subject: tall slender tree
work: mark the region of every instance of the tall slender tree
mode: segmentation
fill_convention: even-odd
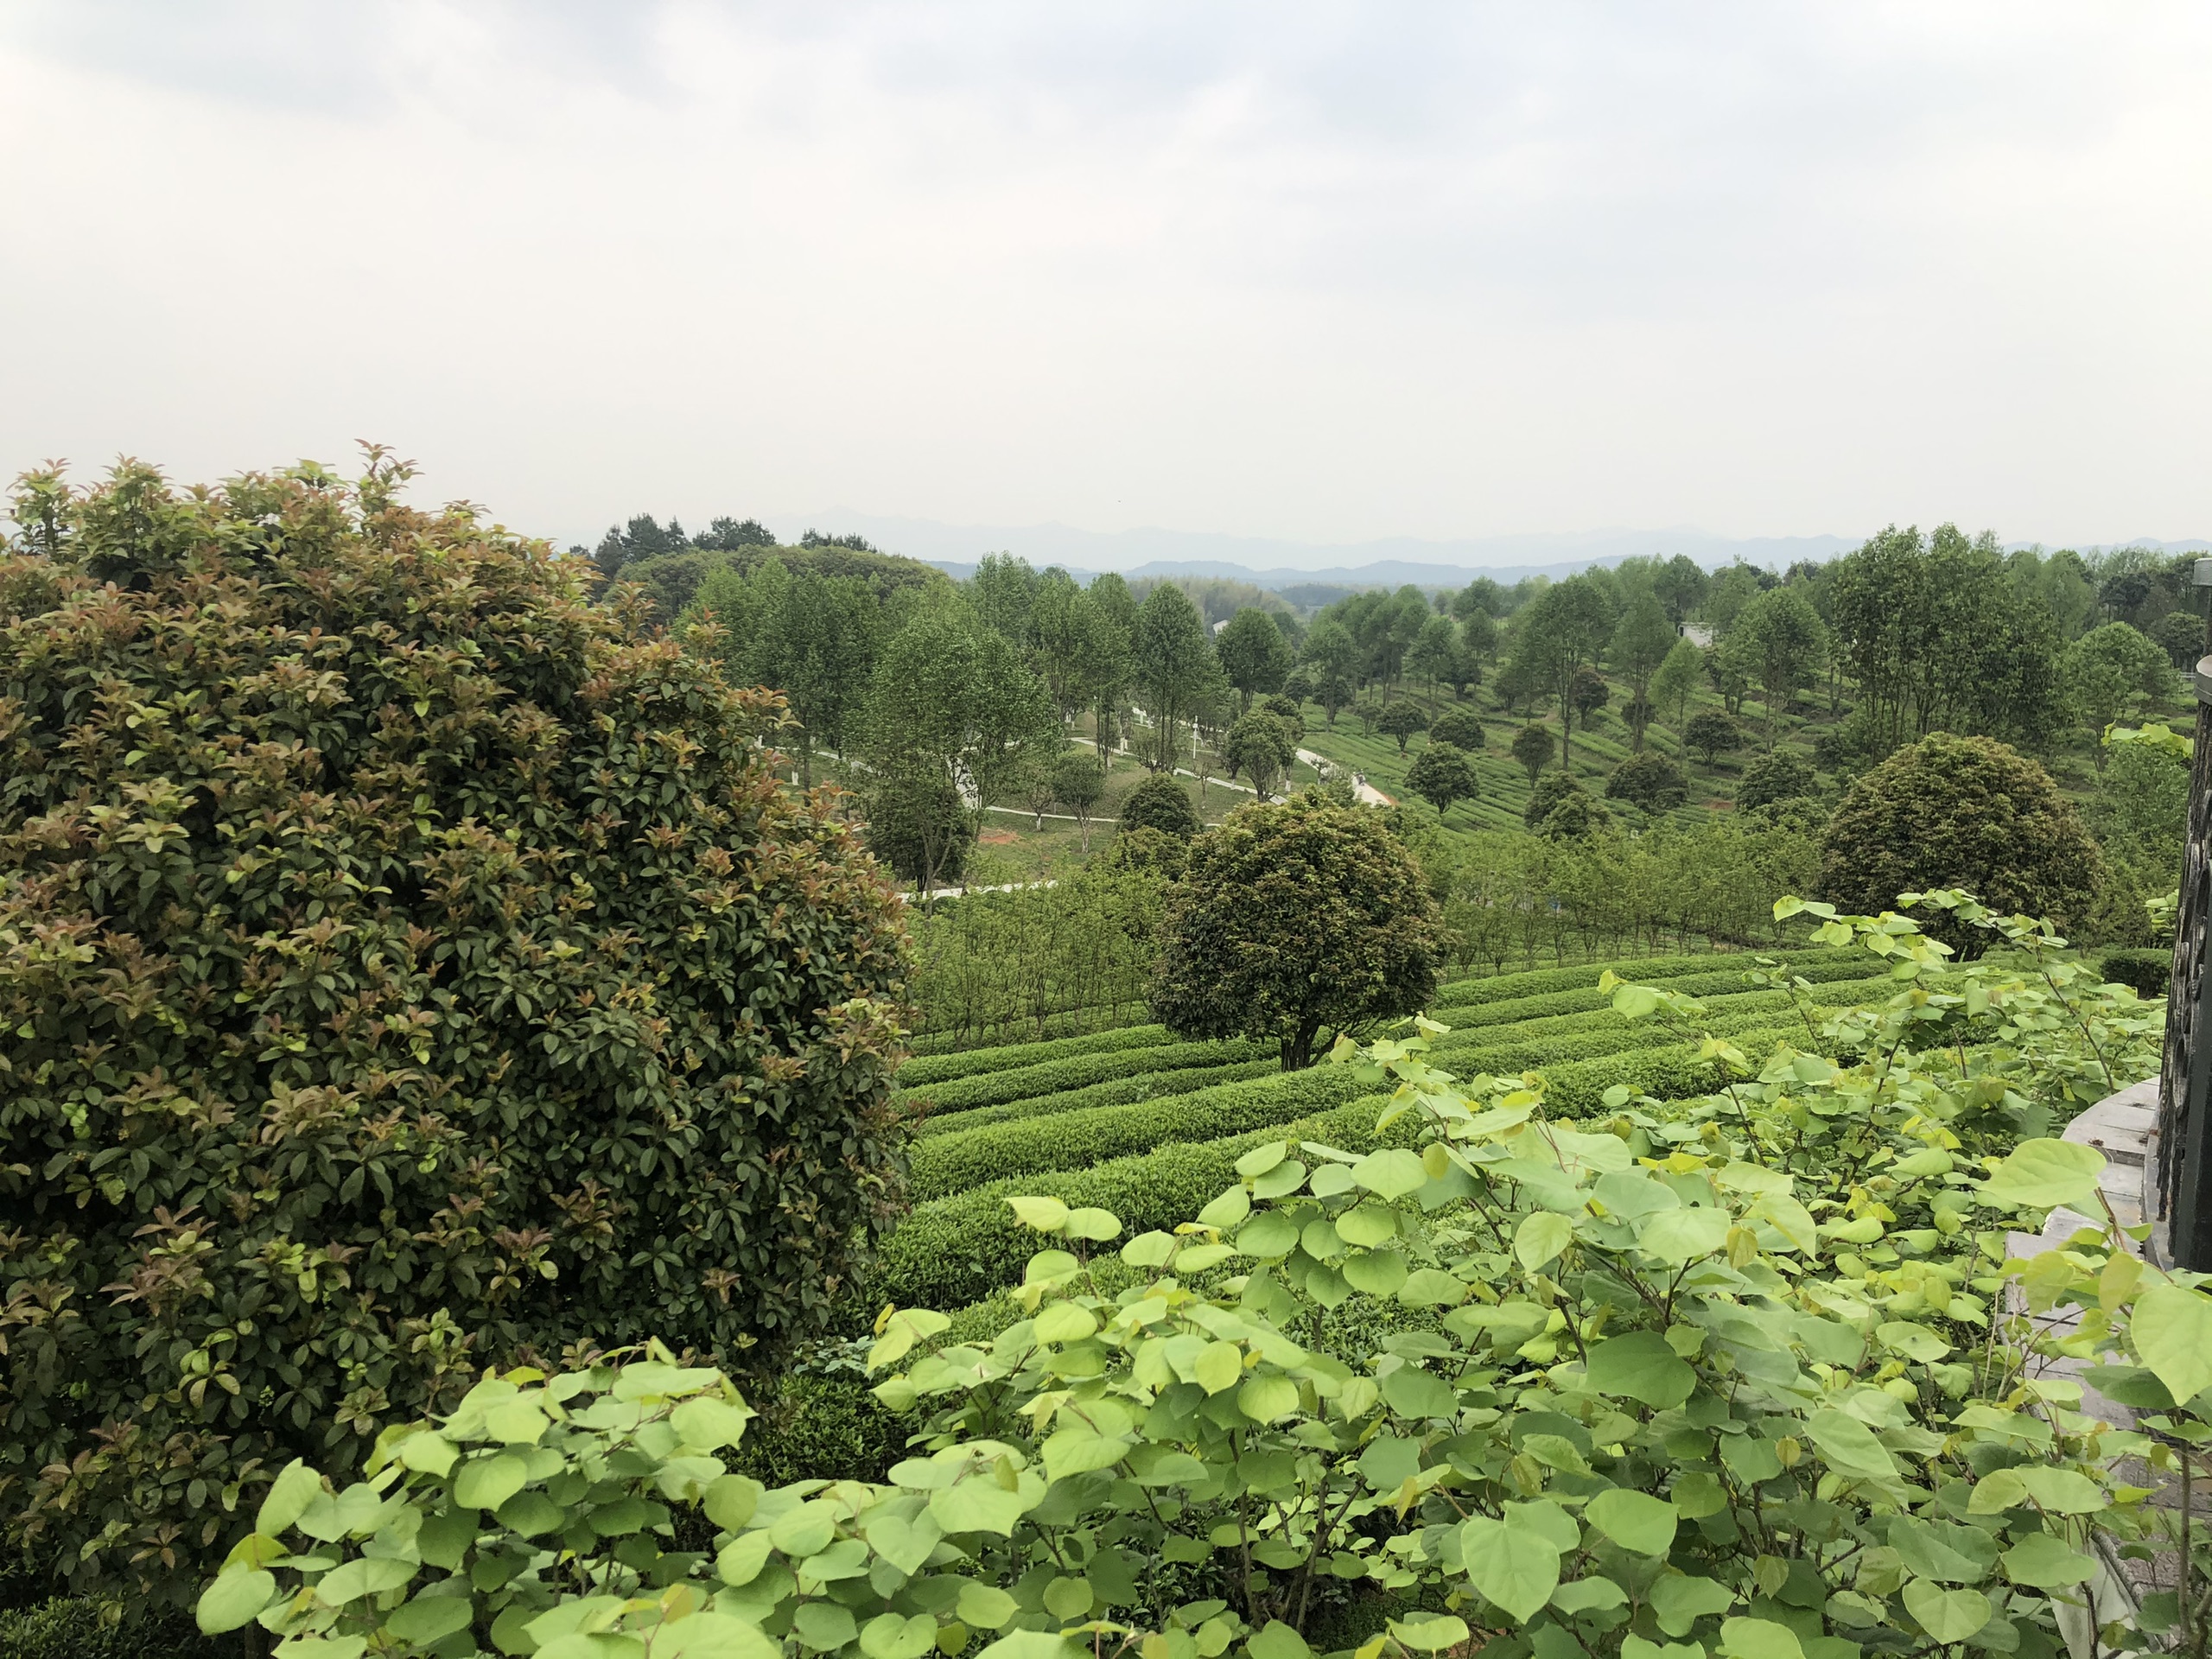
[[[1175,766],[1183,732],[1220,670],[1207,629],[1197,608],[1181,589],[1165,582],[1154,588],[1138,612],[1131,646],[1132,685],[1151,723],[1146,760],[1152,770],[1166,772]]]
[[[1680,639],[1660,601],[1648,591],[1637,598],[1622,618],[1612,636],[1608,652],[1611,666],[1627,682],[1631,694],[1623,711],[1630,728],[1632,750],[1641,753],[1652,700],[1649,694],[1653,678]]]
[[[1517,634],[1514,653],[1532,682],[1560,699],[1561,719],[1561,768],[1571,771],[1574,708],[1573,696],[1576,678],[1593,664],[1612,634],[1615,624],[1611,610],[1598,587],[1578,575],[1548,587],[1535,601]]]

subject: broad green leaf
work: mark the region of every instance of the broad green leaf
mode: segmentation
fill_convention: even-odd
[[[1050,1235],[1058,1235],[1065,1225],[1070,1212],[1067,1205],[1059,1199],[1048,1197],[1013,1197],[1007,1200],[1020,1224]]]
[[[195,1608],[195,1620],[201,1632],[213,1636],[244,1627],[261,1612],[276,1595],[276,1583],[272,1573],[262,1568],[226,1571],[209,1583],[200,1594]]]
[[[840,1506],[825,1498],[804,1503],[778,1516],[768,1527],[768,1537],[776,1548],[797,1559],[810,1556],[828,1548],[836,1536]]]
[[[928,1501],[928,1512],[949,1535],[982,1530],[1007,1536],[1030,1506],[1020,1492],[1006,1491],[988,1476],[967,1478],[954,1485],[932,1492]]]
[[[1408,1365],[1396,1369],[1381,1381],[1381,1393],[1385,1402],[1401,1417],[1414,1419],[1454,1416],[1458,1410],[1458,1395],[1439,1376],[1416,1366]]]
[[[1065,1225],[1065,1236],[1071,1238],[1096,1242],[1108,1242],[1118,1236],[1122,1230],[1122,1222],[1109,1211],[1098,1207],[1080,1207],[1070,1211]]]
[[[1627,1596],[1618,1585],[1606,1578],[1592,1576],[1561,1583],[1551,1597],[1551,1605],[1572,1615],[1592,1611],[1609,1611],[1626,1605]]]
[[[1511,1530],[1529,1532],[1551,1544],[1563,1557],[1580,1548],[1582,1540],[1580,1528],[1560,1504],[1546,1498],[1526,1503],[1508,1503],[1503,1505],[1504,1524]]]
[[[1403,1618],[1388,1621],[1389,1632],[1402,1645],[1416,1651],[1434,1652],[1459,1649],[1470,1640],[1469,1626],[1458,1617],[1448,1614],[1415,1612]]]
[[[1241,1253],[1264,1260],[1286,1255],[1297,1248],[1300,1237],[1298,1225],[1280,1211],[1266,1211],[1253,1217],[1237,1233],[1235,1245]]]
[[[1559,1581],[1560,1552],[1550,1542],[1530,1531],[1510,1529],[1500,1521],[1478,1516],[1461,1523],[1459,1535],[1463,1558],[1471,1583],[1490,1601],[1516,1620],[1527,1620],[1547,1604]]]
[[[1735,1602],[1735,1594],[1712,1579],[1669,1571],[1662,1574],[1652,1585],[1647,1595],[1661,1628],[1668,1636],[1686,1636],[1698,1618],[1723,1612]]]
[[[1979,1186],[1984,1201],[1998,1206],[2043,1209],[2061,1206],[2080,1208],[2096,1194],[2106,1160],[2098,1150],[2081,1143],[2042,1138],[2020,1143]]]
[[[1468,1294],[1468,1287],[1452,1275],[1438,1268],[1422,1268],[1413,1272],[1397,1292],[1399,1300],[1409,1306],[1453,1306],[1464,1302]]]
[[[474,1606],[466,1596],[418,1596],[385,1617],[385,1626],[391,1633],[416,1645],[427,1646],[472,1624]]]
[[[735,1532],[744,1528],[754,1515],[763,1489],[759,1483],[741,1475],[722,1475],[707,1484],[702,1503],[710,1521],[723,1530]]]
[[[1909,1570],[1918,1576],[1952,1585],[1978,1584],[1986,1577],[1997,1557],[1997,1541],[1981,1529],[1905,1516],[1892,1516],[1886,1529],[1889,1543]]]
[[[461,1464],[454,1476],[452,1488],[455,1502],[467,1508],[495,1510],[525,1485],[528,1465],[523,1456],[510,1451],[487,1456],[478,1455]]]
[[[1298,1412],[1300,1404],[1298,1386],[1290,1377],[1277,1373],[1250,1376],[1238,1389],[1237,1406],[1243,1414],[1259,1423],[1271,1423]]]
[[[748,1409],[719,1398],[702,1395],[686,1400],[673,1409],[670,1421],[685,1446],[700,1451],[711,1451],[739,1443],[753,1414]]]
[[[1683,1206],[1656,1212],[1636,1224],[1637,1245],[1641,1251],[1670,1265],[1681,1265],[1723,1249],[1733,1219],[1728,1211],[1716,1206]]]
[[[1381,1204],[1360,1204],[1335,1218],[1334,1224],[1338,1235],[1348,1245],[1368,1248],[1382,1245],[1396,1236],[1397,1227],[1395,1213]]]
[[[1217,1394],[1236,1384],[1243,1376],[1243,1357],[1239,1346],[1232,1343],[1217,1341],[1209,1344],[1198,1355],[1193,1365],[1194,1378],[1209,1395]]]
[[[276,1537],[292,1526],[310,1502],[323,1492],[321,1478],[302,1460],[295,1459],[279,1473],[265,1497],[258,1512],[255,1531]]]
[[[1891,1454],[1866,1424],[1831,1406],[1815,1412],[1807,1421],[1807,1431],[1825,1461],[1837,1472],[1854,1478],[1895,1479],[1898,1471]]]
[[[1388,1200],[1411,1194],[1427,1183],[1429,1179],[1418,1154],[1403,1147],[1392,1147],[1370,1154],[1351,1166],[1351,1175],[1357,1185]]]
[[[1695,1388],[1695,1375],[1691,1367],[1673,1351],[1658,1332],[1640,1332],[1600,1342],[1590,1350],[1586,1377],[1590,1387],[1599,1393],[1629,1398],[1662,1410],[1682,1404]]]
[[[1789,1626],[1770,1619],[1738,1617],[1726,1619],[1722,1625],[1720,1652],[1732,1659],[1805,1659],[1798,1636]]]
[[[277,1659],[361,1659],[366,1649],[366,1638],[357,1636],[348,1637],[319,1637],[296,1635],[287,1638],[276,1650]]]
[[[782,1659],[783,1643],[769,1637],[751,1622],[734,1616],[702,1610],[652,1629],[652,1659]],[[928,1637],[934,1639],[934,1620],[922,1620],[931,1626]],[[900,1659],[912,1659],[912,1655],[902,1655]]]
[[[1234,1165],[1237,1173],[1248,1179],[1258,1178],[1273,1169],[1287,1157],[1289,1149],[1286,1142],[1272,1142],[1255,1147],[1241,1156]]]
[[[458,1459],[459,1449],[438,1433],[425,1430],[409,1436],[398,1445],[397,1454],[398,1460],[404,1468],[442,1477],[448,1473]]]
[[[1930,1363],[1942,1359],[1950,1351],[1952,1345],[1929,1327],[1909,1321],[1885,1321],[1876,1327],[1875,1337],[1884,1345],[1911,1360]]]
[[[1620,1659],[1707,1659],[1702,1644],[1695,1643],[1657,1643],[1630,1633],[1624,1636]]]
[[[1755,1227],[1762,1223],[1774,1228],[1794,1250],[1809,1254],[1817,1250],[1819,1234],[1818,1225],[1803,1205],[1786,1192],[1764,1193],[1745,1211],[1745,1222]]]
[[[1103,1435],[1090,1425],[1076,1422],[1054,1433],[1047,1439],[1042,1451],[1048,1478],[1055,1480],[1071,1475],[1113,1466],[1128,1452],[1129,1443],[1121,1437]]]
[[[1624,1488],[1611,1488],[1599,1493],[1588,1503],[1584,1512],[1592,1525],[1623,1548],[1641,1554],[1663,1555],[1672,1546],[1679,1523],[1675,1505],[1650,1495]]]
[[[1306,1643],[1293,1627],[1279,1620],[1270,1620],[1263,1628],[1250,1637],[1247,1644],[1253,1659],[1310,1659],[1311,1650]]]
[[[2129,1337],[2138,1357],[2178,1402],[2185,1403],[2212,1383],[2212,1298],[2199,1291],[2169,1284],[2155,1284],[2138,1295],[2130,1319]]]
[[[1989,1621],[1993,1610],[1991,1602],[1980,1592],[1969,1588],[1942,1591],[1932,1582],[1916,1579],[1904,1586],[1903,1597],[1907,1610],[1931,1640],[1943,1644],[1962,1641],[1980,1631]]]
[[[1048,1305],[1039,1313],[1033,1323],[1033,1334],[1039,1343],[1062,1343],[1083,1340],[1096,1334],[1097,1319],[1088,1310],[1074,1303],[1061,1301]]]
[[[1185,1244],[1178,1253],[1173,1263],[1179,1274],[1188,1274],[1206,1271],[1228,1260],[1235,1252],[1231,1247],[1224,1244]]]
[[[2105,1494],[2094,1481],[2075,1471],[2044,1465],[2024,1465],[2013,1471],[2028,1493],[2041,1509],[2056,1514],[2080,1515],[2099,1512],[2110,1506]]]
[[[378,1594],[406,1585],[413,1577],[416,1569],[414,1563],[389,1557],[361,1557],[344,1561],[322,1576],[315,1585],[315,1599],[330,1607],[340,1607],[365,1595]]]
[[[568,1521],[568,1511],[543,1492],[527,1491],[517,1494],[494,1513],[499,1524],[522,1537],[531,1538],[561,1529]]]
[[[1057,1576],[1046,1586],[1042,1597],[1046,1611],[1055,1618],[1065,1621],[1088,1617],[1095,1599],[1090,1586],[1083,1578]]]
[[[1011,1631],[984,1647],[974,1659],[1075,1659],[1090,1651],[1087,1644],[1081,1645],[1062,1634],[1043,1630],[1019,1630]]]
[[[2096,1572],[2096,1560],[2068,1547],[2062,1540],[2047,1531],[2026,1535],[2001,1557],[2006,1575],[2012,1582],[2045,1590],[2057,1590],[2088,1580]]]
[[[865,1534],[868,1543],[880,1557],[910,1577],[920,1572],[944,1535],[934,1517],[925,1512],[910,1520],[893,1516],[881,1516],[869,1522]]]
[[[801,1603],[793,1615],[791,1630],[803,1647],[816,1652],[833,1651],[857,1640],[857,1629],[852,1613],[839,1604],[813,1599]]]
[[[1246,1219],[1251,1210],[1250,1194],[1243,1185],[1239,1185],[1224,1192],[1203,1208],[1196,1218],[1200,1224],[1225,1230],[1233,1230]]]
[[[995,1630],[1001,1627],[1019,1611],[1014,1597],[1000,1588],[970,1579],[960,1586],[956,1609],[958,1618],[971,1627]]]
[[[1979,1480],[1970,1494],[1967,1509],[1969,1514],[1980,1515],[1999,1514],[2011,1509],[2025,1506],[2029,1500],[2026,1488],[2017,1470],[2001,1468]]]
[[[1338,1265],[1338,1270],[1353,1287],[1371,1296],[1394,1297],[1409,1276],[1402,1255],[1392,1249],[1351,1252]]]
[[[1137,1236],[1126,1243],[1119,1253],[1125,1264],[1141,1268],[1157,1268],[1165,1265],[1173,1255],[1177,1242],[1172,1234],[1154,1230]]]
[[[1514,1233],[1513,1248],[1516,1259],[1531,1273],[1539,1270],[1562,1253],[1573,1240],[1573,1224],[1567,1216],[1553,1211],[1539,1211],[1525,1215]]]
[[[766,1531],[754,1531],[743,1534],[721,1548],[716,1559],[716,1573],[724,1585],[738,1587],[751,1583],[760,1573],[772,1551],[772,1544]]]
[[[938,1628],[935,1619],[925,1613],[908,1617],[888,1611],[874,1618],[860,1630],[861,1650],[870,1659],[917,1659],[936,1644]]]

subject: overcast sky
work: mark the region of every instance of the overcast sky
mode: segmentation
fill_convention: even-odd
[[[423,463],[423,494],[484,501],[510,524],[575,541],[632,512],[797,515],[833,507],[965,524],[1147,526],[1326,542],[1694,524],[1732,536],[1841,533],[1946,519],[2050,543],[2212,535],[2210,8],[2162,3],[1288,4],[566,3],[0,0],[0,471],[61,454],[88,473],[125,451],[196,479],[385,440]]]

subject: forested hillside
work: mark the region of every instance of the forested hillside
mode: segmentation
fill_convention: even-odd
[[[1833,563],[1705,571],[1684,557],[1453,590],[1294,590],[1289,598],[1224,579],[1076,581],[994,554],[963,583],[849,538],[810,531],[787,547],[760,524],[722,519],[697,538],[643,517],[609,534],[594,557],[607,575],[640,583],[657,616],[721,657],[733,676],[785,691],[795,778],[843,784],[873,847],[912,886],[1003,885],[1063,878],[1111,850],[1132,791],[1180,786],[1198,822],[1329,779],[1385,807],[1448,912],[1452,954],[1464,967],[1686,939],[1751,942],[1774,897],[1818,887],[1837,810],[1853,784],[1890,755],[1938,732],[1990,739],[2037,765],[2096,842],[2083,892],[2061,907],[2084,938],[2118,946],[2153,941],[2146,904],[2174,884],[2185,776],[2170,750],[2105,742],[2107,730],[2175,714],[2205,628],[2187,559],[2140,553],[2004,552],[1992,536],[1891,529]]]

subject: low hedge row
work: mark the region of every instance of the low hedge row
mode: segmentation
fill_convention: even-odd
[[[1267,1075],[1281,1076],[1277,1058],[1269,1057],[1213,1066],[1190,1067],[1165,1072],[1149,1072],[988,1107],[974,1108],[925,1119],[915,1132],[919,1141],[949,1134],[964,1133],[983,1126],[1099,1107],[1120,1105],[1190,1094],[1203,1089]]]
[[[1531,1043],[1554,1039],[1564,1039],[1618,1027],[1625,1023],[1608,1005],[1583,1010],[1535,1016],[1508,1022],[1454,1022],[1446,1016],[1439,1021],[1450,1027],[1449,1033],[1437,1041],[1440,1051],[1455,1050],[1469,1044]],[[1806,999],[1815,1009],[1831,1009],[1877,1000],[1889,994],[1895,985],[1885,975],[1865,976],[1815,983]],[[1785,1014],[1792,1006],[1790,994],[1780,991],[1739,989],[1701,995],[1707,1021],[1738,1017],[1753,1010]]]
[[[1017,1120],[916,1141],[911,1152],[911,1190],[918,1201],[944,1198],[989,1182],[1031,1173],[1077,1168],[1151,1149],[1167,1142],[1206,1141],[1283,1122],[1340,1104],[1367,1089],[1347,1066],[1319,1065],[1307,1070],[1215,1086],[1190,1095]]]
[[[1116,1052],[1085,1054],[956,1079],[942,1084],[900,1090],[898,1100],[935,1114],[954,1113],[1056,1093],[1116,1078],[1195,1067],[1224,1065],[1276,1055],[1275,1045],[1243,1039],[1166,1044]]]
[[[913,1087],[1085,1054],[1109,1052],[1167,1044],[1174,1041],[1162,1025],[1150,1024],[1126,1027],[1066,1038],[924,1055],[908,1060],[900,1069],[897,1080],[902,1087]]]
[[[1173,1226],[1191,1217],[1231,1181],[1235,1158],[1262,1141],[1293,1135],[1361,1152],[1376,1144],[1372,1128],[1382,1096],[1361,1094],[1327,1111],[1210,1141],[1181,1139],[1084,1168],[1037,1171],[1001,1179],[918,1205],[880,1245],[857,1303],[873,1310],[889,1303],[945,1310],[975,1302],[1015,1280],[1035,1246],[1035,1235],[1014,1224],[1005,1198],[1027,1194],[1058,1197],[1071,1205],[1106,1208],[1122,1220],[1128,1234]],[[1543,1069],[1548,1109],[1561,1117],[1600,1114],[1605,1090],[1624,1082],[1661,1100],[1710,1093],[1716,1080],[1712,1066],[1695,1060],[1695,1045],[1670,1043]],[[1802,1028],[1778,1024],[1738,1033],[1732,1040],[1755,1058]],[[1300,1078],[1351,1075],[1331,1066],[1296,1074]],[[1413,1136],[1418,1126],[1409,1115],[1390,1134]]]
[[[1382,1096],[1370,1094],[1329,1113],[1203,1144],[1179,1142],[1086,1168],[1020,1175],[917,1206],[881,1243],[855,1303],[872,1317],[885,1303],[947,1310],[964,1306],[1018,1281],[1024,1264],[1038,1247],[1038,1235],[1015,1224],[1005,1199],[1024,1194],[1058,1197],[1072,1207],[1094,1206],[1109,1210],[1123,1223],[1125,1236],[1188,1220],[1235,1179],[1234,1160],[1262,1141],[1294,1135],[1356,1150],[1372,1146],[1371,1129]]]
[[[1611,1001],[1593,979],[1578,991],[1560,991],[1475,1004],[1435,1004],[1428,1014],[1451,1027],[1478,1027],[1482,1024],[1512,1024],[1522,1020],[1543,1020],[1566,1013],[1589,1013],[1611,1007]],[[1669,976],[1625,976],[1641,984],[1656,984],[1694,998],[1723,998],[1747,992],[1747,966]],[[1791,963],[1792,973],[1815,985],[1864,976],[1870,959],[1865,951],[1838,951],[1826,963]]]
[[[1438,1007],[1480,1005],[1517,998],[1592,988],[1607,968],[1624,977],[1648,983],[1665,982],[1692,974],[1750,969],[1760,955],[1795,966],[1851,957],[1854,953],[1848,947],[1808,947],[1765,951],[1684,953],[1606,960],[1451,982],[1440,987],[1434,1001]]]

